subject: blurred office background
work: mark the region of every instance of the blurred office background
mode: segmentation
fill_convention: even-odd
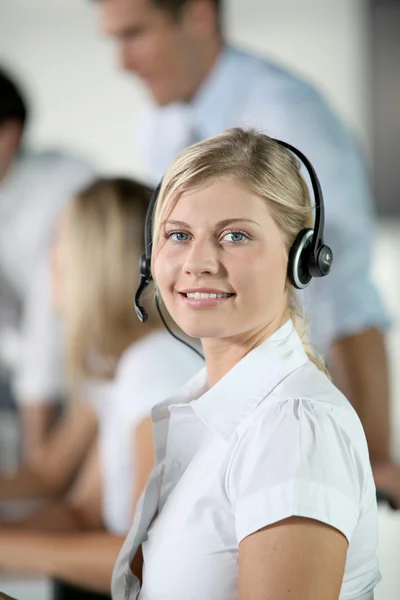
[[[227,14],[225,25],[228,38],[243,46],[266,54],[306,76],[318,86],[354,131],[365,153],[376,190],[377,234],[374,262],[374,275],[393,319],[393,325],[388,337],[393,395],[393,453],[400,460],[400,272],[398,264],[400,253],[400,165],[398,149],[400,141],[400,0],[226,0]],[[62,147],[87,157],[105,173],[141,174],[140,157],[133,152],[134,123],[145,96],[140,84],[119,69],[113,43],[100,33],[93,4],[88,0],[0,0],[0,61],[16,75],[31,98],[33,116],[27,140],[37,148]],[[382,509],[381,514],[381,553],[383,580],[376,590],[376,600],[399,600],[400,589],[400,515]],[[11,593],[20,600],[48,600],[49,588],[45,581],[12,581],[0,575],[0,590]]]

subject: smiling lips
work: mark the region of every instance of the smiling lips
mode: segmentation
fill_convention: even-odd
[[[193,308],[211,308],[219,305],[235,295],[234,293],[222,291],[223,290],[197,289],[190,289],[179,292],[179,293],[187,305]]]
[[[187,298],[202,299],[211,298],[209,299],[222,298],[226,298],[233,294],[223,293],[213,293],[193,292],[189,292],[185,294]]]

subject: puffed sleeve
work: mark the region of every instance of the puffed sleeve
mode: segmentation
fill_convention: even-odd
[[[362,495],[367,491],[372,496],[373,484],[365,436],[358,418],[351,408],[338,407],[308,399],[295,399],[273,403],[254,418],[238,442],[227,472],[227,491],[233,506],[238,542],[255,531],[291,516],[299,516],[323,522],[339,530],[350,541],[358,520]]]

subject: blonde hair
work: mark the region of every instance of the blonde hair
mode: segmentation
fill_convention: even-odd
[[[252,129],[233,128],[188,148],[179,154],[168,168],[164,178],[155,210],[153,225],[154,249],[160,243],[161,233],[161,224],[173,209],[181,194],[218,177],[232,177],[266,201],[271,215],[281,232],[288,252],[296,237],[303,228],[313,228],[313,215],[308,188],[300,172],[299,162],[294,155],[271,138]],[[288,299],[291,317],[299,334],[308,357],[319,368],[328,374],[322,358],[316,356],[308,338],[306,321],[301,313],[294,288],[290,288]]]
[[[72,201],[67,211],[64,238],[65,272],[63,278],[63,314],[65,325],[66,359],[69,382],[75,383],[84,376],[112,378],[118,361],[125,349],[134,341],[150,330],[142,328],[135,314],[133,300],[138,281],[138,264],[144,245],[143,235],[146,212],[151,192],[137,182],[121,178],[97,180],[81,191]]]

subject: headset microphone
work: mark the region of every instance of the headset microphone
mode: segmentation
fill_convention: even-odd
[[[151,266],[152,236],[152,223],[155,206],[158,198],[162,183],[161,181],[153,193],[148,208],[145,221],[145,228],[144,235],[145,251],[140,260],[139,266],[140,272],[140,278],[138,288],[135,295],[134,304],[136,314],[141,323],[146,323],[148,319],[148,313],[140,303],[141,296],[146,288],[152,281]],[[199,357],[204,358],[202,354],[197,349],[174,333],[169,326],[165,319],[160,307],[157,293],[155,293],[155,301],[157,310],[163,324],[170,334],[177,340],[185,345],[197,354]]]
[[[154,210],[160,191],[162,183],[162,179],[152,194],[146,215],[145,221],[144,238],[144,253],[141,257],[139,265],[140,278],[138,288],[135,295],[134,302],[135,311],[138,318],[142,323],[146,323],[148,319],[148,315],[145,309],[141,306],[140,301],[142,295],[147,286],[151,283],[152,279],[151,268],[152,236],[152,223]]]
[[[139,283],[138,288],[135,295],[134,302],[135,311],[138,318],[142,323],[146,323],[148,319],[148,315],[146,311],[140,303],[140,299],[143,293],[146,288],[152,281],[150,266],[144,254],[140,260],[139,269],[140,267],[140,279]]]

